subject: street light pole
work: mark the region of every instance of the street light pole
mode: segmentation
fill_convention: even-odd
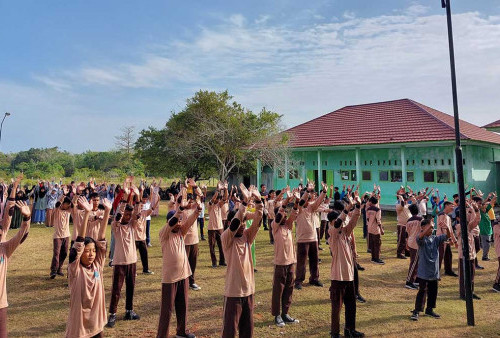
[[[0,124],[0,141],[1,143],[1,138],[3,125],[4,121],[7,116],[10,116],[10,113],[8,112],[7,111],[4,115],[4,116],[1,123]]]
[[[463,161],[460,132],[458,104],[456,78],[452,24],[450,2],[452,0],[441,0],[442,7],[446,8],[449,48],[451,75],[454,116],[456,146],[455,150],[456,156],[456,161],[457,179],[459,194],[459,209],[462,245],[463,251],[463,258],[464,283],[467,317],[467,323],[470,327],[475,325],[472,293],[471,276],[471,268],[469,262],[468,228],[465,201],[464,173],[463,170]]]

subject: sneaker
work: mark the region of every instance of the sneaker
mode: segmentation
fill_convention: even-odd
[[[55,279],[56,275],[56,273],[51,273],[50,275],[50,279]]]
[[[428,309],[425,311],[425,315],[430,316],[436,319],[440,319],[441,317],[441,316],[433,311],[433,309]]]
[[[273,245],[274,245],[274,241],[270,241],[270,244]]]
[[[477,294],[473,293],[472,298],[476,300],[481,300],[481,296],[480,298]]]
[[[224,262],[220,263],[219,262],[219,266],[226,266],[228,265]]]
[[[254,273],[257,273],[259,271],[255,268],[253,269]]]
[[[414,282],[413,284],[417,287],[419,287],[419,282]]]
[[[500,292],[500,284],[496,283],[498,284],[494,284],[492,290],[496,292]]]
[[[298,324],[300,320],[293,318],[287,314],[284,314],[281,316],[283,320],[286,324]]]
[[[318,259],[318,264],[322,264],[322,259]]]
[[[371,249],[367,249],[367,253],[371,253]]]
[[[414,310],[413,312],[412,310],[412,314],[410,318],[410,319],[414,321],[418,321],[419,317],[419,312]]]
[[[318,280],[314,281],[312,281],[308,284],[319,287],[323,287],[324,286],[323,283],[322,283]]]
[[[217,265],[216,264],[212,264],[212,268],[217,268]]]
[[[488,257],[484,257],[483,256],[482,261],[489,261],[492,260]]]
[[[357,269],[360,271],[365,271],[365,268],[358,264],[357,265]]]
[[[201,290],[201,286],[200,288],[196,283],[192,283],[194,284],[190,285],[190,289],[194,291],[198,291]]]
[[[107,321],[106,327],[111,328],[113,328],[115,326],[116,318],[116,314],[110,314],[108,318],[108,323]]]
[[[407,259],[407,257],[403,255],[399,254],[401,255],[397,255],[397,258],[400,259]]]
[[[196,336],[192,333],[187,333],[183,335],[180,335],[176,334],[176,338],[196,338]]]
[[[57,275],[62,276],[64,276],[64,273],[62,271],[59,271],[58,270]]]
[[[278,316],[275,316],[274,322],[276,326],[280,327],[280,328],[285,326],[285,322],[283,320],[280,315],[276,315]]]
[[[140,318],[140,316],[132,310],[127,310],[125,315],[124,320],[139,320]]]
[[[152,245],[153,244],[149,243],[148,242],[147,247],[152,247]]]
[[[356,300],[360,303],[366,303],[366,301],[362,296],[358,294],[357,296],[356,294]]]
[[[154,272],[150,270],[146,270],[148,271],[143,271],[143,274],[148,275],[154,275]]]
[[[340,338],[341,337],[339,333],[335,333],[337,334],[331,334],[331,338]]]
[[[479,265],[478,263],[476,266],[476,269],[483,270],[484,270],[484,267]]]
[[[206,240],[204,236],[201,236],[201,240],[203,241],[207,241]]]
[[[458,277],[458,273],[457,275],[456,273],[452,271],[450,272],[445,272],[445,275],[454,277]]]
[[[295,289],[297,290],[301,290],[303,288],[302,285],[303,284],[295,284]]]
[[[407,281],[405,285],[405,288],[415,290],[419,289],[417,287],[414,283],[412,283]]]
[[[363,337],[365,336],[364,333],[354,330],[344,329],[344,337]]]
[[[379,259],[372,259],[371,261],[374,263],[381,265],[384,265],[385,263],[383,260]]]
[[[108,265],[109,267],[113,267],[113,260],[110,260]]]

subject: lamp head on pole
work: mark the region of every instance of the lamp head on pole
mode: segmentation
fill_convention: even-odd
[[[11,115],[8,111],[7,113],[6,111],[5,116],[10,116]]]

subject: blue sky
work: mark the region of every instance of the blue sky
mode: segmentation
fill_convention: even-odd
[[[445,17],[439,1],[376,0],[352,1],[220,1],[14,1],[0,0],[1,41],[0,84],[0,113],[7,110],[13,114],[5,121],[0,151],[13,152],[30,148],[56,146],[74,152],[114,148],[114,137],[122,126],[133,125],[139,130],[150,125],[161,127],[168,119],[171,112],[181,110],[187,98],[200,89],[227,90],[244,106],[257,111],[264,106],[284,115],[283,123],[290,127],[344,106],[407,97],[449,113],[452,109]],[[453,6],[460,109],[462,118],[479,126],[499,118],[500,94],[500,2],[492,0],[473,1],[453,0]]]

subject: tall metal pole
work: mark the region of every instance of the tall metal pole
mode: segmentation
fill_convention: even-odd
[[[466,215],[464,178],[463,167],[463,161],[460,132],[458,105],[456,79],[454,51],[450,0],[441,0],[443,8],[446,8],[448,33],[449,49],[451,74],[452,90],[454,115],[456,146],[455,150],[456,154],[456,166],[459,195],[459,205],[461,234],[463,253],[463,258],[464,284],[467,315],[467,324],[471,326],[475,325],[472,293],[471,276],[471,271],[469,262],[468,227]]]

